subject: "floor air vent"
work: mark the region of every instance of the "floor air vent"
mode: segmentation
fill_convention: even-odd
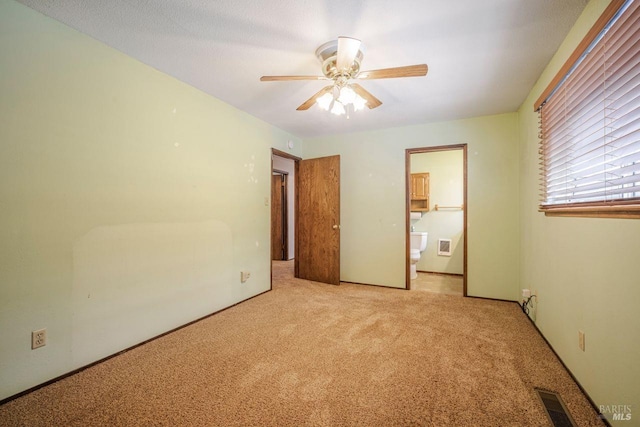
[[[549,419],[554,427],[576,427],[576,426],[559,395],[553,392],[545,391],[539,389],[535,389],[536,392],[546,410]]]

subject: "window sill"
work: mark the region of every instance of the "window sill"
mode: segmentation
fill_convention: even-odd
[[[569,206],[539,207],[539,211],[545,213],[545,216],[562,217],[575,217],[600,218],[640,219],[640,204],[629,204],[625,205],[605,206],[600,205],[584,206]]]

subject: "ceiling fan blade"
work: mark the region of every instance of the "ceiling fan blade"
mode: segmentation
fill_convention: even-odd
[[[382,105],[382,102],[373,95],[358,84],[353,83],[350,85],[356,93],[367,101],[367,105],[369,109],[372,109]]]
[[[315,103],[316,99],[327,93],[331,92],[333,89],[333,85],[330,85],[325,87],[319,91],[306,101],[297,108],[298,111],[308,110],[311,106]]]
[[[281,81],[302,80],[327,80],[327,78],[323,76],[262,76],[259,81]]]
[[[336,65],[339,72],[346,69],[350,69],[354,62],[359,50],[361,43],[361,41],[357,39],[348,37],[338,37],[338,43]]]
[[[420,65],[415,65],[374,70],[360,72],[356,79],[380,79],[389,78],[412,77],[425,76],[428,71],[428,66],[425,64],[418,64]]]

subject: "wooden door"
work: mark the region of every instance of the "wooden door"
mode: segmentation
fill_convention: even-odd
[[[286,201],[286,176],[282,174],[274,174],[272,177],[271,212],[271,260],[286,260]]]
[[[301,160],[297,172],[297,190],[298,198],[296,218],[296,239],[295,277],[331,284],[339,285],[340,281],[340,156],[331,156],[313,159]]]

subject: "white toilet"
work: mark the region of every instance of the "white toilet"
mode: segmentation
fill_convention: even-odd
[[[410,279],[417,279],[417,264],[420,259],[422,251],[426,250],[428,233],[426,232],[421,232],[412,231],[410,234]]]

